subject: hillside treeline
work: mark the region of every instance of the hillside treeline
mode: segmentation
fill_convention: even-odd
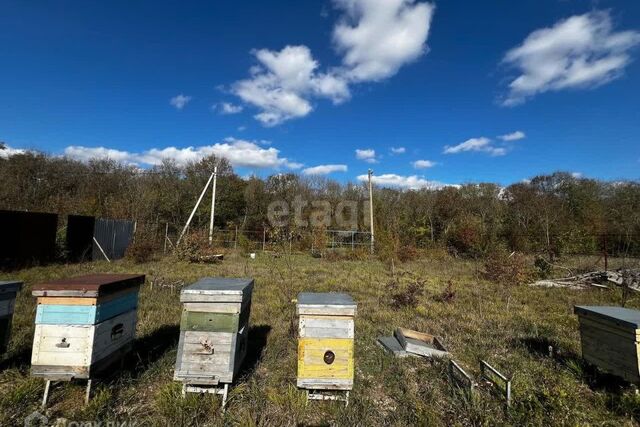
[[[481,255],[499,246],[512,250],[556,255],[566,253],[599,253],[606,247],[609,254],[640,254],[640,182],[606,182],[572,176],[567,173],[560,172],[504,187],[489,183],[471,184],[434,190],[406,191],[376,187],[374,194],[374,207],[377,245],[395,250],[404,247],[441,247],[458,254]],[[358,209],[357,219],[350,225],[368,231],[367,190],[364,185],[342,184],[321,177],[305,177],[293,174],[277,174],[264,179],[239,177],[226,160],[212,157],[181,167],[169,161],[147,170],[109,160],[94,160],[87,163],[31,152],[0,159],[0,209],[24,210],[135,219],[144,231],[163,234],[166,222],[176,231],[183,225],[216,164],[219,170],[215,225],[219,228],[238,228],[242,230],[259,230],[270,227],[268,218],[269,204],[275,201],[289,205],[287,228],[294,232],[312,226],[300,226],[293,218],[308,219],[317,213],[311,201],[325,201],[332,210],[342,201],[353,201]],[[209,226],[210,198],[209,194],[194,218],[193,228]],[[335,218],[321,228],[341,229]]]

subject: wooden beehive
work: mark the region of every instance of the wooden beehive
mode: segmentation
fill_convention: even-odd
[[[17,293],[22,287],[22,282],[14,281],[0,281],[0,354],[4,353],[7,349],[10,337],[11,327]]]
[[[297,313],[299,320],[298,365],[297,387],[313,390],[351,390],[353,386],[354,372],[354,319],[356,312],[356,304],[348,294],[342,293],[309,293],[303,292],[298,295],[297,302]]]
[[[640,311],[620,307],[598,306],[576,306],[574,311],[578,316],[580,328],[582,354],[585,361],[594,365],[603,371],[620,377],[630,382],[636,383],[640,382],[640,354],[639,350],[640,338]]]
[[[144,275],[99,274],[58,280],[34,286],[32,292],[37,299],[36,324],[32,356],[32,375],[53,380],[89,379],[121,358],[131,348],[135,334],[139,288],[145,279]]]
[[[177,359],[173,378],[186,384],[205,385],[216,385],[220,383],[232,383],[241,366],[246,354],[252,291],[254,284],[254,279],[204,278],[182,290],[180,299],[183,304]]]

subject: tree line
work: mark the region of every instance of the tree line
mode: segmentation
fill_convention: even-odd
[[[404,190],[386,188],[374,188],[374,203],[376,242],[381,248],[397,251],[404,247],[440,247],[461,255],[480,256],[498,247],[530,253],[544,253],[552,257],[567,253],[597,253],[606,249],[611,254],[640,255],[640,183],[636,181],[606,182],[558,172],[503,187],[488,182],[436,189]],[[256,176],[244,179],[237,175],[227,160],[213,156],[182,166],[170,160],[146,170],[111,160],[95,159],[85,163],[62,157],[54,157],[32,151],[0,159],[0,209],[36,211],[133,219],[146,229],[158,233],[168,222],[175,229],[184,224],[214,167],[219,167],[215,224],[217,228],[237,228],[241,230],[260,230],[270,227],[268,216],[271,202],[279,201],[295,207],[301,201],[326,201],[332,210],[343,201],[352,201],[359,207],[358,215],[352,223],[354,228],[367,231],[369,227],[362,208],[368,205],[368,190],[364,184],[341,183],[322,177],[309,177],[292,174],[276,174],[263,179]],[[289,234],[302,231],[294,219],[295,215],[307,218],[315,214],[312,206],[306,205],[298,209],[290,209]],[[202,203],[193,220],[193,229],[208,227],[210,203]],[[330,221],[321,227],[339,230],[339,224]]]

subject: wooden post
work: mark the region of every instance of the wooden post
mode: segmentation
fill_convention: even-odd
[[[234,250],[237,249],[238,232],[238,228],[236,224],[235,229],[235,233],[234,246]]]
[[[375,239],[374,236],[374,221],[373,206],[372,183],[372,176],[373,172],[370,168],[368,171],[369,200],[370,208],[370,226],[371,242],[371,246],[370,250],[372,255],[374,252]]]
[[[192,220],[194,215],[205,194],[207,189],[210,184],[214,174],[211,174],[211,175],[197,201],[195,206],[190,215],[190,216],[177,241],[176,246],[178,246],[180,242],[187,230]]]
[[[169,228],[168,221],[166,224],[165,231],[164,248],[163,253],[166,254],[167,247],[168,231],[168,226]]]
[[[263,243],[262,248],[263,252],[265,251],[266,239],[266,228],[263,228]]]
[[[212,245],[213,231],[214,220],[215,206],[216,194],[217,172],[217,166],[214,167],[213,180],[212,196],[211,211],[210,219],[209,242],[210,247]]]

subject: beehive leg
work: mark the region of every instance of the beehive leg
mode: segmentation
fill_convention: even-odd
[[[349,403],[349,397],[350,393],[347,389],[346,394],[345,403],[345,407],[348,407]]]
[[[46,409],[47,402],[49,394],[51,382],[50,380],[46,380],[45,388],[41,406],[42,410]]]
[[[89,402],[91,393],[92,382],[92,379],[88,379],[87,382],[85,393],[85,404],[86,406]]]
[[[182,393],[181,391],[182,398],[185,398],[186,396],[186,385],[187,384],[183,383],[182,388]]]
[[[229,385],[226,383],[225,382],[223,391],[222,410],[223,414],[226,408],[228,393],[228,389]]]

